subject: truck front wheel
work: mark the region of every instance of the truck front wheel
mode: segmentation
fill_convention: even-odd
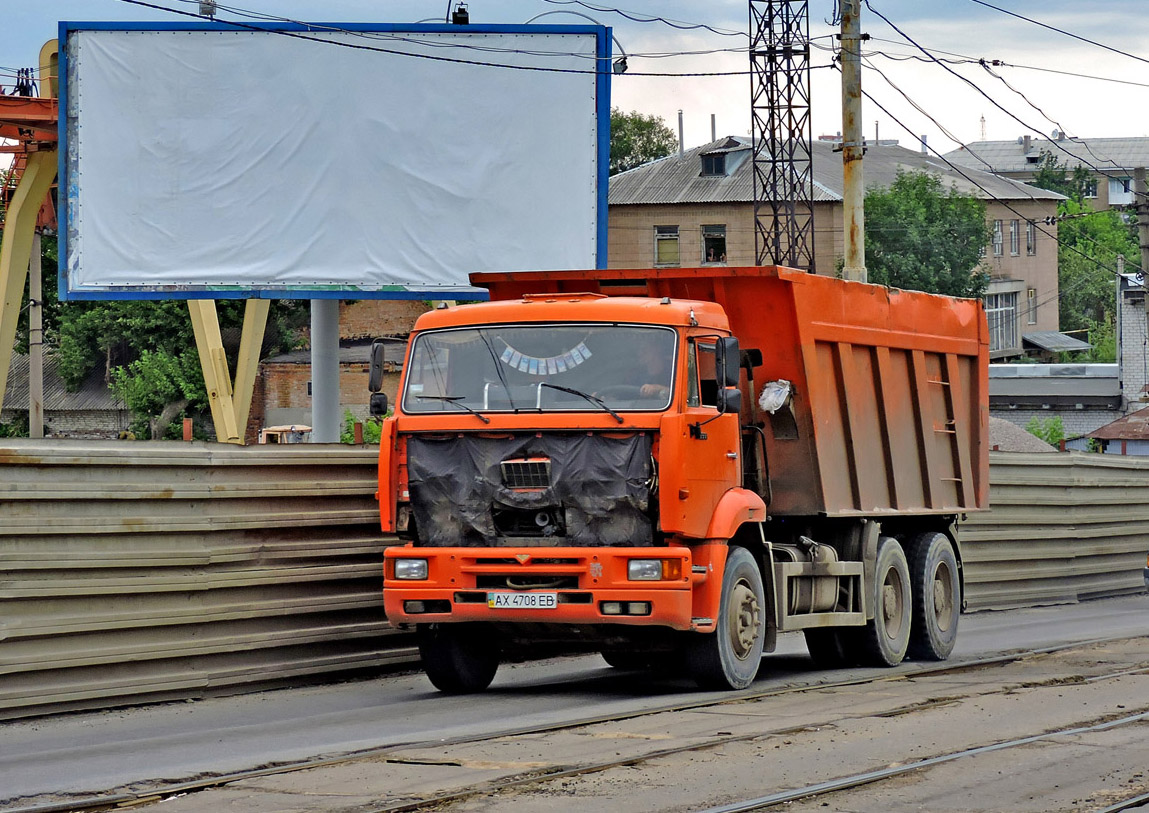
[[[742,689],[748,687],[756,677],[761,661],[765,639],[767,606],[761,572],[753,556],[744,548],[732,547],[729,551],[723,576],[717,630],[712,634],[699,634],[689,651],[690,672],[700,687],[706,689]]]
[[[953,650],[956,641],[960,608],[960,590],[956,557],[950,540],[943,534],[929,531],[914,538],[909,551],[909,565],[912,583],[913,601],[913,618],[909,648],[909,656],[918,660],[945,660]]]
[[[450,624],[433,624],[417,624],[416,637],[423,667],[432,684],[446,694],[462,694],[485,690],[493,680],[499,665],[499,650],[497,642],[485,625],[468,623]]]
[[[901,544],[893,537],[883,537],[879,540],[874,571],[875,590],[874,595],[874,616],[864,628],[858,628],[861,661],[868,665],[879,666],[895,666],[904,659],[909,645],[911,622],[911,584],[908,563]]]

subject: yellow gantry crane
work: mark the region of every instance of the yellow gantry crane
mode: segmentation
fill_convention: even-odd
[[[0,405],[3,401],[18,321],[37,227],[49,225],[55,220],[49,194],[57,175],[59,111],[58,98],[58,45],[54,39],[41,48],[39,63],[39,96],[0,96],[0,138],[16,141],[16,146],[0,146],[0,150],[15,154],[9,186],[15,187],[8,203],[0,243]],[[214,300],[188,300],[188,304],[217,437],[222,442],[243,445],[270,300],[247,300],[234,385],[226,358]]]

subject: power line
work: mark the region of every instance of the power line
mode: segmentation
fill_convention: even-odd
[[[863,0],[869,10],[891,27],[908,42],[927,56],[949,73],[967,84],[988,100],[993,105],[1027,129],[1036,132],[1037,128],[1026,122],[1004,107],[975,83],[971,80],[963,76],[932,56],[927,49],[920,45],[883,14],[875,9],[869,0]],[[1071,152],[1055,140],[1048,142],[1078,162],[1085,165],[1099,175],[1122,183],[1125,179],[1111,175],[1082,157]]]
[[[996,196],[935,150],[927,146],[926,147],[953,170],[984,192],[990,198],[1029,223],[1030,219],[1014,208],[1006,201]],[[1064,242],[1057,236],[1040,227],[1033,221],[1037,230],[1053,240],[1059,245],[1081,256],[1099,269],[1116,276],[1118,271],[1107,267],[1098,260],[1074,246]],[[863,89],[862,94],[912,136],[913,131],[878,101],[867,91]],[[1065,290],[1060,287],[1056,297],[1052,297],[1035,304],[1034,308],[1059,300],[1090,280],[1082,277],[1077,286]],[[1020,310],[1014,318],[1015,322],[1020,320],[1022,313]]]
[[[970,0],[977,4],[1041,27],[1046,29],[1127,57],[1149,64],[1149,60],[1139,56],[1073,33],[1057,27],[1008,10],[997,6],[983,0]]]
[[[589,75],[616,74],[608,67],[592,70],[521,65],[487,62],[411,52],[309,36],[304,33],[264,27],[233,20],[217,20],[207,15],[176,9],[140,0],[118,0],[123,3],[224,24],[245,30],[274,34],[300,40],[346,48],[448,63],[515,70],[567,74]],[[676,78],[707,78],[751,75],[752,70],[738,71],[672,73],[668,72],[628,72],[620,75],[629,76]],[[306,27],[315,29],[323,27],[305,23]],[[330,29],[338,32],[342,29]]]
[[[543,0],[545,2],[557,5],[577,5],[590,10],[602,13],[614,13],[634,22],[648,23],[653,22],[659,22],[679,30],[706,30],[721,36],[728,36],[749,37],[748,32],[721,29],[705,24],[689,23],[656,16],[641,15],[635,12],[629,12],[617,8],[600,6],[579,0]]]

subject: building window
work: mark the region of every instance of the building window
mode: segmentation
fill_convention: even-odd
[[[995,220],[993,227],[993,256],[1000,257],[1003,253],[1003,220]]]
[[[1096,179],[1091,179],[1086,182],[1084,186],[1084,198],[1096,198],[1098,193],[1098,184]]]
[[[718,154],[709,154],[701,156],[702,176],[724,176],[726,173],[726,153],[720,153]]]
[[[680,265],[680,254],[679,231],[678,226],[655,226],[655,266],[675,266]]]
[[[703,225],[702,230],[702,264],[726,263],[726,225]]]
[[[1036,289],[1031,287],[1027,289],[1027,324],[1034,325],[1037,321],[1037,293]]]
[[[1020,252],[1020,221],[1015,219],[1010,221],[1010,250],[1011,256],[1019,256]]]
[[[1128,204],[1133,203],[1133,187],[1131,178],[1110,178],[1108,182],[1109,200],[1110,205]]]
[[[1018,298],[1017,292],[1007,292],[987,295],[984,300],[990,337],[990,352],[1013,351],[1019,349],[1017,312]]]
[[[1026,227],[1026,247],[1028,256],[1035,256],[1037,252],[1036,250],[1037,246],[1037,233],[1035,220],[1028,220]]]

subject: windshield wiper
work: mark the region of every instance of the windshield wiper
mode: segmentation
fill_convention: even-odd
[[[433,400],[444,401],[461,408],[477,417],[485,423],[490,423],[490,419],[471,407],[462,402],[464,396],[458,395],[415,395],[416,400]]]
[[[546,382],[540,382],[539,386],[557,390],[581,397],[592,403],[597,405],[607,412],[620,423],[624,422],[623,417],[610,407],[601,399],[595,396],[579,390]]]

